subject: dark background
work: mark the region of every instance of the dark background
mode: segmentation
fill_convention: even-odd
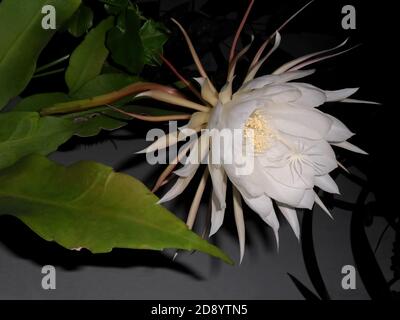
[[[239,266],[231,267],[199,253],[192,254],[182,253],[174,263],[167,255],[157,252],[115,249],[111,254],[92,255],[87,252],[70,252],[53,243],[42,240],[16,219],[9,217],[0,217],[0,298],[7,299],[225,299],[295,299],[310,298],[310,294],[301,284],[322,298],[343,299],[398,298],[400,267],[399,211],[391,208],[396,200],[397,143],[394,93],[395,73],[395,21],[389,17],[394,11],[383,1],[327,1],[317,0],[283,30],[281,46],[261,70],[260,74],[271,72],[283,63],[301,55],[331,47],[350,37],[349,46],[362,43],[360,47],[346,54],[317,64],[317,73],[306,79],[310,83],[329,90],[360,86],[355,98],[382,102],[380,106],[356,104],[332,104],[324,106],[322,110],[340,118],[357,135],[350,141],[370,153],[368,157],[338,150],[338,157],[351,171],[351,176],[338,170],[334,175],[342,194],[334,197],[323,194],[322,199],[331,209],[335,220],[331,221],[318,207],[312,212],[299,212],[300,218],[304,216],[302,242],[298,243],[287,223],[281,220],[281,244],[279,254],[276,250],[271,230],[251,211],[246,216],[247,247],[244,262]],[[227,67],[226,56],[234,34],[248,1],[197,1],[150,0],[137,2],[144,15],[164,22],[173,33],[165,48],[165,56],[188,78],[197,76],[187,48],[178,30],[170,21],[170,16],[178,19],[187,29],[212,79],[219,87],[223,84]],[[132,155],[145,145],[144,134],[151,126],[132,120],[126,128],[111,133],[103,132],[99,137],[83,139],[75,137],[52,155],[52,159],[68,165],[80,160],[96,160],[141,179],[150,187],[162,168],[152,169],[142,156]],[[257,0],[242,38],[246,45],[252,32],[256,37],[253,48],[238,66],[238,73],[244,72],[258,45],[284,21],[303,5],[306,1],[267,1]],[[238,247],[232,215],[228,210],[226,223],[212,240],[238,261]],[[70,52],[79,42],[67,35],[59,35],[41,56],[41,61],[51,61],[51,54],[56,58]],[[34,80],[22,95],[27,96],[46,86],[55,91],[64,90],[63,76],[55,76]],[[57,290],[45,292],[41,287],[41,267],[48,263],[57,267]],[[357,290],[343,290],[341,286],[341,270],[344,265],[354,265],[357,269]],[[166,67],[148,68],[144,71],[144,78],[165,83],[177,81]],[[341,26],[342,7],[347,4],[355,5],[357,30],[343,30]],[[179,199],[167,205],[182,218],[186,215],[194,191],[189,189]],[[197,223],[198,232],[202,232],[202,223]],[[205,202],[201,213],[206,214]]]

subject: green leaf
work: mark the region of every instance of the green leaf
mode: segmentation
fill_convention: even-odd
[[[68,30],[73,36],[78,37],[79,37],[85,34],[93,25],[93,11],[88,7],[84,5],[82,5],[79,9],[74,15],[68,24]]]
[[[77,99],[83,99],[105,94],[114,91],[118,90],[133,83],[137,82],[141,79],[136,76],[132,76],[121,73],[109,73],[100,75],[88,82],[72,95],[72,98]]]
[[[159,57],[163,50],[163,45],[167,42],[168,38],[166,31],[167,31],[163,24],[156,22],[152,20],[147,20],[144,24],[140,30],[140,34],[144,49],[145,59],[145,64],[156,66],[162,63],[161,62]]]
[[[13,164],[21,158],[32,153],[38,153],[46,155],[55,150],[73,135],[76,129],[76,124],[65,119],[52,117],[45,117],[41,118],[37,112],[9,112],[0,114],[0,169],[4,168]]]
[[[228,263],[233,263],[221,250],[210,244],[188,229],[184,223],[163,207],[157,204],[158,198],[139,181],[127,175],[113,172],[112,168],[93,162],[83,161],[68,167],[61,166],[41,156],[33,155],[20,161],[15,165],[0,172],[0,202],[1,214],[10,214],[20,219],[41,237],[49,241],[54,241],[69,249],[85,248],[94,253],[110,252],[114,248],[129,248],[159,250],[170,248],[201,251],[219,258]]]
[[[36,94],[25,98],[20,101],[11,111],[34,111],[39,112],[43,108],[56,103],[66,102],[71,100],[71,97],[64,93],[60,92],[56,92],[52,93],[46,93]]]
[[[139,34],[140,24],[140,18],[136,11],[132,9],[125,9],[118,17],[116,26],[109,31],[107,38],[107,46],[110,50],[113,61],[119,65],[125,68],[130,72],[138,75],[144,66],[145,58],[143,45]]]
[[[57,28],[64,24],[78,8],[81,2],[80,0],[70,0],[66,1],[52,0],[37,0],[33,1],[19,0],[3,0],[0,4],[0,93],[0,109],[6,105],[11,98],[16,96],[26,87],[34,73],[38,56],[57,30],[46,30],[42,28],[42,20],[45,15],[41,13],[43,5],[51,5],[55,7],[57,15]]]
[[[93,79],[100,74],[104,63],[107,58],[109,53],[105,45],[106,32],[111,29],[113,25],[114,19],[113,17],[109,17],[101,22],[97,27],[91,30],[80,45],[75,50],[72,54],[70,59],[69,66],[66,72],[66,82],[70,91],[70,94],[72,94],[82,87],[84,84]]]

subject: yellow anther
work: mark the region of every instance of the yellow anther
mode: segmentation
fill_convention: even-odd
[[[260,110],[255,110],[247,120],[244,127],[244,138],[248,139],[253,145],[255,153],[260,153],[266,151],[271,145],[272,140],[275,138],[275,134],[268,124],[267,120]]]

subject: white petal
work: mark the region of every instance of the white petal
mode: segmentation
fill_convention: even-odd
[[[278,204],[278,206],[284,216],[288,222],[295,234],[298,240],[299,238],[300,240],[300,227],[298,219],[296,210],[293,208],[291,208],[282,204]]]
[[[330,115],[326,114],[332,121],[332,124],[326,136],[326,140],[329,142],[339,142],[344,141],[348,139],[354,135],[354,133],[349,130],[341,121],[334,117]]]
[[[174,171],[174,175],[175,174],[181,177],[186,177],[190,176],[193,172],[193,171],[197,170],[199,161],[198,163],[197,159],[199,158],[199,141],[196,141],[190,149],[190,153],[185,162],[183,167],[180,168]]]
[[[317,176],[315,176],[314,179],[315,185],[324,191],[327,192],[335,194],[340,194],[337,184],[335,182],[329,174],[325,174],[327,175]]]
[[[250,175],[237,175],[236,170],[234,165],[224,165],[225,170],[229,178],[239,190],[243,197],[253,198],[263,196],[264,194],[271,198],[281,202],[283,202],[291,206],[295,206],[300,202],[304,195],[304,189],[289,187],[279,182],[272,177],[265,168],[263,168],[258,159],[255,159],[254,168]]]
[[[318,203],[316,204],[322,208],[320,209],[323,209],[328,215],[332,220],[333,218],[330,212],[329,211],[318,196],[319,195],[315,194],[315,203]]]
[[[328,132],[331,126],[332,120],[316,109],[301,108],[297,108],[282,104],[267,104],[265,107],[265,112],[271,116],[271,121],[275,126],[275,127],[281,131],[294,136],[302,137],[314,140],[319,140],[324,138]]]
[[[174,171],[174,175],[175,174],[180,177],[187,177],[191,175],[192,173],[198,169],[198,164],[187,163],[182,167]]]
[[[310,108],[317,107],[325,103],[326,101],[326,96],[324,91],[316,87],[309,84],[303,83],[289,83],[301,92],[301,97],[295,101],[290,104],[297,107],[305,107]]]
[[[268,75],[259,77],[243,85],[239,90],[237,94],[240,94],[240,92],[252,90],[261,88],[267,85],[274,83],[283,83],[302,78],[310,75],[314,73],[316,69],[312,69],[308,70],[290,71],[280,75]]]
[[[351,99],[345,99],[339,102],[347,103],[351,103],[366,104],[381,105],[381,103],[377,102],[369,101],[365,100]]]
[[[258,89],[250,91],[251,92],[241,93],[236,99],[236,100],[240,98],[241,101],[247,99],[264,99],[271,100],[277,103],[293,102],[301,97],[301,92],[296,88],[288,84],[274,84]]]
[[[219,200],[218,200],[215,192],[213,189],[212,193],[211,206],[211,225],[210,232],[209,236],[211,237],[212,236],[219,230],[222,225],[224,220],[225,210],[225,205],[222,209],[219,204]]]
[[[166,135],[161,136],[154,142],[144,149],[135,153],[138,153],[136,154],[155,152],[153,151],[165,149],[171,145],[176,144],[178,141],[178,132],[176,131],[170,133]]]
[[[344,89],[332,91],[325,90],[325,92],[327,99],[328,102],[339,101],[343,100],[349,97],[355,93],[360,89],[358,88],[347,88],[345,89]]]
[[[301,200],[296,207],[298,208],[302,208],[311,209],[313,206],[315,198],[315,192],[311,189],[307,189],[309,190],[305,190],[303,198]]]
[[[238,190],[234,187],[233,188],[233,203],[234,215],[238,234],[240,251],[240,263],[242,262],[245,250],[245,228],[243,212],[241,198],[241,196]]]
[[[368,153],[356,146],[346,141],[342,141],[344,142],[331,143],[332,145],[346,149],[351,151],[354,152],[366,155],[368,155]]]
[[[261,217],[273,230],[276,238],[277,246],[279,249],[279,238],[278,234],[279,226],[279,222],[276,216],[272,203],[271,199],[265,195],[263,195],[257,198],[249,198],[242,195],[247,205]]]
[[[225,207],[225,203],[227,184],[227,176],[222,166],[221,165],[217,165],[209,164],[208,166],[210,173],[213,186],[213,193],[214,191],[218,201],[218,209],[226,208]]]
[[[338,166],[342,169],[347,173],[350,174],[350,172],[341,162],[337,161]]]
[[[303,151],[307,160],[305,159],[302,161],[307,161],[308,164],[312,166],[315,171],[315,175],[323,175],[328,173],[337,168],[337,164],[336,157],[334,151],[330,145],[330,144],[323,140],[320,140],[307,149],[308,150]]]
[[[197,112],[193,113],[187,125],[188,128],[190,128],[194,129],[199,127],[207,123],[209,119],[210,115],[210,113],[208,112]]]
[[[186,177],[192,175],[193,170],[197,170],[199,164],[204,162],[204,160],[208,154],[209,146],[209,136],[207,133],[203,133],[198,140],[193,146],[191,150],[189,155],[186,160],[184,166],[174,172],[177,176]]]
[[[314,169],[310,166],[299,161],[290,162],[283,167],[266,167],[266,169],[271,176],[276,180],[285,185],[289,187],[306,189],[307,188],[312,188],[314,185],[313,177],[314,179]]]
[[[192,179],[199,166],[198,164],[195,171],[194,169],[190,175],[186,177],[178,178],[178,179],[174,185],[158,202],[160,204],[169,201],[173,199],[182,193],[186,188]]]
[[[211,222],[210,237],[217,232],[223,223],[226,204],[225,200],[226,198],[227,180],[227,176],[221,166],[213,165],[208,165],[212,181],[213,187],[211,202],[211,209],[212,207],[211,216]]]
[[[207,168],[206,169],[203,174],[197,189],[190,208],[186,223],[189,229],[192,230],[193,226],[194,225],[200,204],[202,196],[204,192],[209,174],[209,172]]]

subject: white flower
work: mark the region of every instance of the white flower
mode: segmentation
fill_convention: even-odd
[[[296,81],[312,74],[315,70],[300,70],[307,66],[340,53],[330,54],[346,42],[337,47],[298,58],[280,67],[272,74],[255,78],[258,69],[279,45],[281,36],[277,30],[260,49],[253,61],[243,85],[232,95],[232,85],[237,60],[246,52],[249,46],[234,55],[236,41],[232,48],[227,84],[218,92],[208,78],[184,29],[176,22],[184,34],[201,76],[197,80],[201,86],[201,97],[208,105],[201,105],[162,93],[146,92],[140,95],[198,110],[192,116],[186,128],[191,128],[199,131],[203,128],[218,130],[242,130],[244,144],[251,144],[253,151],[244,157],[251,157],[254,165],[253,171],[246,175],[239,175],[236,162],[226,162],[222,150],[219,159],[213,159],[210,151],[213,144],[213,134],[209,132],[203,134],[191,147],[189,156],[183,167],[174,172],[179,177],[173,187],[165,194],[160,203],[173,199],[184,191],[200,166],[199,162],[193,164],[193,159],[206,160],[207,164],[190,210],[187,223],[192,229],[207,179],[211,177],[213,187],[211,197],[211,226],[210,235],[215,234],[223,223],[227,199],[226,194],[228,180],[233,184],[233,206],[239,237],[241,255],[239,260],[243,258],[245,231],[241,199],[267,223],[274,231],[278,243],[278,234],[279,224],[273,204],[274,201],[299,238],[300,229],[295,208],[304,208],[311,209],[315,202],[330,215],[327,209],[314,191],[315,186],[328,193],[339,193],[337,185],[329,175],[338,165],[332,145],[365,154],[362,150],[347,141],[353,134],[341,121],[319,110],[318,107],[328,102],[348,102],[369,103],[365,101],[347,99],[358,90],[353,88],[334,91],[326,91],[306,83]],[[181,132],[176,132],[158,140],[143,152],[151,152],[168,147],[184,139],[186,135]],[[156,189],[165,183],[167,177],[176,166],[172,163],[161,176],[156,185]],[[275,43],[268,53],[261,59],[262,52],[271,39],[275,39]],[[181,159],[187,152],[188,147],[178,155],[177,160]],[[234,152],[240,152],[241,146],[233,144]],[[237,33],[239,35],[247,14]]]

